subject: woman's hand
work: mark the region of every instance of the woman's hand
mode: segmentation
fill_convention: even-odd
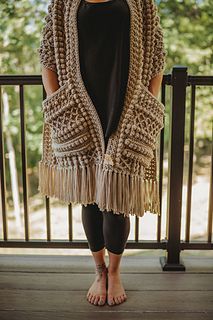
[[[163,77],[163,73],[159,73],[159,74],[155,76],[155,77],[151,79],[148,89],[155,97],[159,97],[158,96],[160,90]]]
[[[58,78],[57,73],[47,68],[43,67],[42,68],[42,80],[47,96],[47,97],[57,90],[59,87]]]

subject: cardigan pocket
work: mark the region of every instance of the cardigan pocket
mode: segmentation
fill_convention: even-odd
[[[153,152],[155,149],[158,135],[164,126],[164,113],[165,107],[146,87],[142,87],[138,97],[131,110],[131,115],[128,120],[125,130],[124,147],[124,153],[127,157],[140,162],[146,167],[149,166],[153,157]]]
[[[67,82],[65,84],[44,100],[43,99],[42,107],[44,115],[44,121],[49,124],[51,131],[51,137],[52,149],[56,157],[62,157],[72,155],[76,155],[78,156],[84,154],[90,150],[92,146],[92,142],[89,124],[86,120],[86,112],[84,107],[75,93],[74,87]]]
[[[65,84],[60,87],[46,98],[42,102],[42,111],[44,115],[44,118],[45,122],[51,123],[52,119],[56,117],[62,112],[66,105],[67,101],[67,97],[69,89],[69,87],[68,80]]]

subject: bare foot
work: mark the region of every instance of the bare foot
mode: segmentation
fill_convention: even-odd
[[[125,301],[127,298],[124,288],[121,282],[120,275],[121,274],[117,271],[112,273],[108,271],[108,294],[107,301],[109,305],[112,305],[119,304]]]
[[[105,264],[101,264],[96,266],[96,276],[95,280],[89,289],[87,295],[87,300],[91,303],[95,305],[104,305],[106,301],[106,289],[107,273],[107,269]]]

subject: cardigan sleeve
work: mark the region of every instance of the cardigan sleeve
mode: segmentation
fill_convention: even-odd
[[[56,61],[55,56],[54,44],[53,27],[52,14],[54,2],[54,0],[51,0],[51,1],[48,6],[48,11],[45,17],[45,21],[44,25],[42,29],[41,36],[40,45],[38,49],[37,50],[39,55],[40,63],[43,66],[57,73]]]
[[[160,19],[157,6],[158,5],[154,4],[155,18],[154,38],[154,50],[153,61],[151,69],[151,78],[153,78],[157,75],[162,72],[164,72],[166,66],[167,50],[165,49],[164,40],[164,36],[162,27],[160,21]]]

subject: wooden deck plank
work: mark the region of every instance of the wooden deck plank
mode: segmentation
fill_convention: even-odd
[[[123,256],[121,266],[121,275],[128,298],[126,302],[120,305],[112,307],[106,305],[102,307],[91,305],[86,299],[87,290],[94,280],[94,264],[92,256],[30,255],[0,255],[0,320],[17,320],[21,319],[28,320],[54,320],[59,319],[80,320],[110,320],[115,318],[119,320],[180,320],[213,320],[213,259],[204,257],[183,258],[186,268],[186,272],[162,272],[158,257],[134,256]]]
[[[121,311],[136,312],[134,311],[165,312],[213,312],[213,296],[211,291],[184,291],[184,293],[181,291],[144,291],[131,291],[127,292],[128,300],[121,305],[117,305],[116,309]],[[48,311],[89,312],[94,311],[95,307],[97,311],[97,306],[91,305],[86,299],[86,293],[83,291],[63,291],[27,290],[18,290],[14,289],[10,290],[5,289],[0,291],[0,310],[14,310],[37,311]],[[107,311],[111,310],[110,306],[105,305],[100,308]]]
[[[31,271],[35,270],[38,272],[60,272],[62,273],[71,271],[81,273],[90,272],[92,273],[94,269],[94,264],[92,256],[52,255],[41,255],[19,254],[20,255],[12,254],[0,254],[0,271]],[[140,272],[153,273],[157,272],[162,273],[159,257],[164,255],[164,252],[160,255],[151,257],[141,256],[123,256],[121,262],[121,269],[123,273],[136,273]],[[197,257],[185,257],[182,259],[186,267],[186,272],[209,273],[213,273],[213,258],[202,256]],[[108,257],[106,254],[106,263],[108,263]],[[169,273],[168,271],[163,273]]]
[[[0,255],[0,271],[25,271],[36,270],[40,272],[73,272],[94,272],[94,262],[92,256],[85,256],[51,255],[46,256],[44,255]],[[121,262],[121,267],[124,272],[141,272],[141,268],[143,265],[143,271],[154,272],[161,272],[161,268],[159,260],[159,257],[155,257],[148,259],[135,259],[131,257],[123,256]],[[106,256],[106,263],[108,263],[108,256]],[[139,261],[144,261],[140,264]]]
[[[114,319],[119,320],[135,320],[139,319],[148,320],[194,320],[212,320],[213,314],[211,313],[177,313],[173,312],[171,313],[159,312],[155,313],[149,312],[148,313],[144,312],[124,312],[120,311],[120,312],[111,310],[111,312],[105,312],[99,311],[87,313],[81,312],[72,313],[68,312],[60,312],[56,311],[52,312],[36,312],[14,311],[0,311],[0,320],[18,320],[22,319],[27,320],[57,320],[61,319],[66,320],[100,320],[100,316],[102,320],[110,320]]]
[[[0,290],[7,289],[26,289],[41,290],[70,290],[72,291],[87,290],[94,280],[95,275],[90,273],[79,274],[69,273],[64,274],[62,273],[57,273],[51,274],[31,272],[32,273],[12,272],[0,272]],[[197,290],[208,291],[213,290],[213,274],[200,274],[199,277],[195,274],[175,273],[169,274],[126,274],[121,273],[121,278],[125,288],[130,291],[160,290],[175,290],[180,291],[191,290],[189,291]]]

